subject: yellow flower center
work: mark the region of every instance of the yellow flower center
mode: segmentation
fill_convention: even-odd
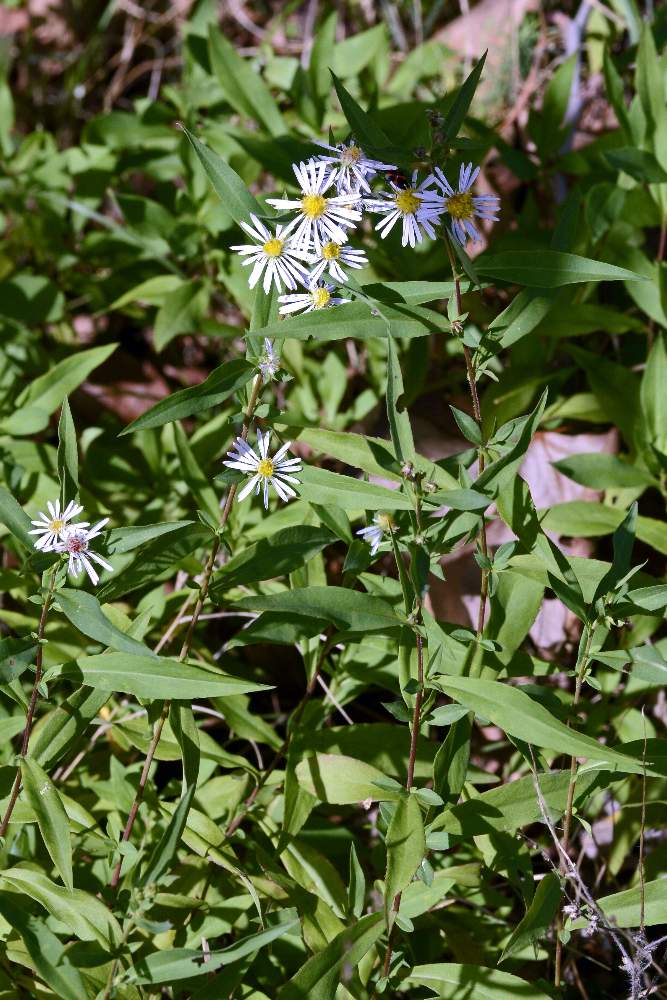
[[[65,522],[61,519],[55,519],[51,521],[51,530],[57,534],[61,532],[64,527]]]
[[[340,254],[340,245],[334,242],[329,242],[322,247],[322,255],[325,260],[335,260],[339,258]]]
[[[267,256],[275,258],[280,256],[283,246],[283,241],[274,237],[268,241],[263,245],[263,249]]]
[[[392,518],[390,514],[384,513],[379,513],[377,519],[378,526],[382,528],[383,531],[388,531],[394,527],[394,523]]]
[[[274,468],[273,461],[269,459],[262,459],[258,464],[257,469],[257,473],[261,476],[265,478],[270,478],[273,474]]]
[[[315,309],[320,309],[326,307],[329,303],[331,296],[329,290],[324,287],[314,289],[311,293],[311,298]]]
[[[350,165],[359,161],[362,151],[357,145],[351,144],[342,151],[341,156],[341,162],[345,165]]]
[[[396,197],[396,204],[401,213],[406,214],[414,214],[418,209],[421,202],[415,193],[414,189],[407,189],[399,193]]]
[[[327,205],[327,199],[319,194],[310,194],[303,197],[301,202],[303,215],[311,219],[318,219],[325,213]]]
[[[474,213],[473,197],[470,192],[464,192],[455,194],[448,199],[446,204],[447,210],[452,218],[458,220],[471,218]]]

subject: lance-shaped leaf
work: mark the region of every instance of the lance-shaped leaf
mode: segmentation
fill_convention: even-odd
[[[266,211],[261,207],[237,173],[216,153],[204,144],[184,126],[180,126],[193,148],[195,153],[214,189],[223,203],[226,210],[237,223],[242,221],[247,222],[251,213],[260,216],[266,216]]]
[[[386,396],[387,412],[392,442],[398,460],[402,465],[407,462],[414,462],[415,450],[410,418],[405,406],[403,378],[396,343],[392,337],[388,335],[387,340],[388,357],[387,362],[387,392]]]
[[[385,879],[385,920],[390,924],[392,907],[395,896],[409,884],[424,856],[426,849],[424,828],[420,806],[415,796],[410,794],[399,799],[387,831],[386,839],[387,863]]]
[[[445,118],[442,128],[444,142],[448,143],[457,138],[458,133],[468,111],[478,85],[485,62],[486,56],[486,51],[475,65],[470,73],[460,88]]]
[[[450,1000],[460,1000],[466,996],[478,1000],[549,1000],[549,995],[525,980],[511,974],[494,969],[470,964],[439,963],[414,967],[404,982],[427,987],[439,998]]]
[[[555,873],[549,872],[538,884],[534,897],[526,913],[518,925],[514,930],[499,960],[501,962],[531,943],[536,943],[548,933],[560,903],[561,893],[559,878]]]
[[[515,284],[539,288],[554,288],[584,282],[619,281],[647,281],[645,276],[618,266],[568,253],[544,248],[537,253],[532,250],[513,250],[491,255],[485,254],[475,261],[476,270],[480,275]]]
[[[248,547],[231,558],[213,577],[211,581],[210,592],[213,599],[218,600],[225,591],[237,586],[250,584],[286,575],[303,565],[325,547],[335,541],[335,537],[329,530],[306,525],[290,527],[269,536]]]
[[[77,498],[79,489],[78,476],[78,449],[75,428],[67,396],[62,403],[58,427],[58,446],[57,455],[58,473],[61,490],[61,506],[63,510],[69,501]]]
[[[31,757],[23,757],[20,764],[24,793],[28,802],[35,814],[42,838],[55,866],[69,890],[73,890],[72,850],[68,818],[58,792],[44,770]]]
[[[209,30],[208,49],[212,68],[230,104],[237,112],[254,119],[266,128],[272,136],[282,136],[287,131],[277,104],[268,88],[250,61],[242,58],[237,52],[235,48],[215,25],[211,24]]]
[[[299,475],[300,485],[295,488],[302,498],[323,506],[332,506],[339,507],[347,511],[378,510],[392,511],[412,509],[413,505],[411,499],[398,490],[393,490],[386,487],[309,465],[303,467]]]
[[[58,590],[57,601],[62,611],[71,623],[85,635],[117,651],[133,654],[150,656],[154,655],[145,645],[120,630],[106,617],[98,600],[94,595],[81,590],[65,589]]]
[[[314,586],[290,590],[274,594],[250,596],[236,602],[236,607],[256,611],[279,611],[329,621],[341,631],[379,632],[400,627],[403,623],[389,603],[381,598],[369,594],[335,586],[323,587]]]

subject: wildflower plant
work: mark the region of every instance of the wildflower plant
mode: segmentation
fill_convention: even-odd
[[[665,680],[666,532],[656,508],[667,499],[666,319],[660,293],[667,199],[664,67],[647,24],[628,60],[603,59],[604,80],[618,125],[612,140],[568,150],[569,96],[575,60],[565,60],[528,123],[529,150],[519,149],[470,111],[485,59],[445,99],[437,96],[441,81],[407,60],[387,89],[380,56],[331,80],[322,54],[334,48],[335,22],[320,24],[309,68],[242,55],[198,10],[183,48],[187,86],[166,85],[158,101],[92,119],[79,146],[63,155],[52,136],[20,148],[0,127],[0,139],[15,159],[0,189],[2,212],[36,198],[43,213],[7,228],[8,248],[43,225],[53,271],[6,278],[0,320],[4,351],[0,391],[1,723],[5,730],[0,826],[0,992],[83,1000],[242,996],[283,1000],[440,996],[562,998],[581,981],[611,995],[603,967],[617,962],[633,1000],[660,988],[665,886],[660,820],[665,756],[658,691]],[[530,466],[549,441],[587,437],[548,469],[580,489],[577,500],[554,500]],[[440,418],[457,441],[456,450],[427,447],[423,426]],[[500,166],[529,188],[526,200],[496,194]],[[102,322],[99,344],[85,345],[84,301]],[[137,360],[150,371],[151,393],[132,390]],[[600,451],[600,427],[610,431],[620,455]],[[557,607],[560,639],[545,640]],[[571,194],[561,199],[559,181],[574,177]]]

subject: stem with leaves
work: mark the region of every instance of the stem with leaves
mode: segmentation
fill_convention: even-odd
[[[565,859],[568,855],[577,775],[577,758],[573,756],[570,762],[570,775],[563,824],[560,855],[560,873],[565,874]],[[573,706],[575,713],[579,703],[585,675],[590,662],[590,655],[597,621],[592,624],[586,624],[583,648],[577,668]],[[562,913],[558,915],[557,928],[554,979],[555,986],[560,986],[562,971],[562,942],[560,936],[560,932],[562,928]]]
[[[466,374],[471,396],[474,419],[478,427],[480,436],[480,443],[478,449],[478,469],[480,474],[485,470],[485,454],[482,415],[477,385],[476,372],[473,354],[468,346],[463,342],[463,350],[466,368]],[[458,317],[463,316],[461,285],[461,276],[449,236],[445,235],[445,242],[455,287],[455,297]],[[481,574],[480,597],[480,602],[476,632],[478,639],[483,635],[489,582],[489,576],[487,568],[482,568]],[[488,550],[485,519],[482,515],[479,537],[480,550],[484,560],[488,560]],[[463,336],[463,324],[459,322],[461,336]]]
[[[23,732],[20,755],[24,758],[27,754],[42,675],[43,651],[43,640],[48,613],[54,597],[57,568],[57,563],[52,567],[49,577],[49,582],[42,606],[39,623],[37,637],[39,643],[35,659],[35,677],[26,717],[26,722]],[[21,779],[21,769],[18,765],[6,812],[0,824],[0,838],[5,836],[20,791]]]
[[[210,582],[221,543],[221,536],[228,520],[237,490],[237,484],[233,483],[230,487],[221,517],[219,531],[212,544],[201,582],[198,595],[190,622],[179,655],[179,661],[184,661],[189,655],[196,626],[207,598]],[[129,841],[144,794],[150,770],[170,708],[171,702],[167,699],[163,704],[161,715],[155,725],[135,796],[121,839],[124,843]],[[241,435],[242,440],[247,440],[252,420],[262,384],[262,375],[256,374],[245,413]],[[111,888],[117,888],[120,878],[123,860],[121,855],[114,869],[110,882]]]

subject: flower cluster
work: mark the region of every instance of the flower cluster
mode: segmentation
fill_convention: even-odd
[[[252,225],[240,223],[253,243],[230,247],[244,257],[243,266],[252,266],[248,282],[252,289],[261,280],[266,294],[274,284],[278,292],[289,291],[279,297],[281,314],[303,313],[330,307],[350,300],[333,294],[337,286],[347,283],[347,270],[364,268],[368,263],[364,250],[348,245],[349,234],[361,223],[363,211],[383,216],[375,227],[381,238],[385,238],[398,222],[402,228],[402,245],[414,247],[425,238],[436,239],[436,230],[445,216],[450,235],[461,244],[481,238],[474,219],[498,220],[499,199],[493,195],[474,195],[471,189],[480,171],[471,164],[461,165],[457,187],[453,187],[439,167],[420,181],[416,170],[408,180],[392,165],[369,158],[357,143],[352,141],[334,146],[317,141],[327,152],[292,166],[300,193],[296,197],[267,199],[270,206],[294,216],[284,225],[279,223],[273,231],[255,215],[251,216]],[[370,183],[380,171],[388,177],[387,189],[372,193]]]
[[[39,518],[30,521],[35,526],[29,533],[39,536],[34,543],[35,548],[42,552],[54,552],[68,555],[68,572],[77,578],[84,570],[94,586],[99,582],[99,576],[93,565],[93,561],[110,571],[114,568],[97,553],[90,550],[90,542],[101,534],[103,527],[108,523],[108,518],[104,518],[92,527],[88,521],[78,522],[73,521],[83,512],[83,507],[71,500],[61,512],[60,500],[56,498],[55,502],[47,501],[48,516],[40,511]]]

